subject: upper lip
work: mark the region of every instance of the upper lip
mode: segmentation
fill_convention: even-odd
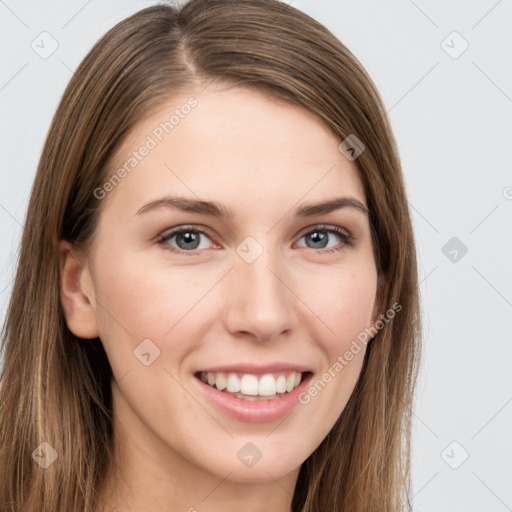
[[[221,365],[198,370],[198,372],[225,373],[239,373],[261,375],[271,373],[275,373],[292,371],[301,372],[299,373],[311,372],[310,368],[303,365],[284,362],[276,362],[271,364],[263,365],[249,364],[245,363],[226,365]]]

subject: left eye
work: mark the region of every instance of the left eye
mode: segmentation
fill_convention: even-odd
[[[312,249],[323,249],[318,252],[333,252],[338,250],[342,250],[345,246],[353,246],[353,241],[352,236],[344,230],[338,227],[332,226],[328,227],[320,226],[315,226],[299,238],[306,239],[307,242],[311,242],[314,246],[306,245],[298,245],[302,247],[308,247]],[[159,243],[165,246],[164,248],[173,252],[195,254],[193,251],[209,248],[206,246],[201,246],[201,237],[211,240],[206,232],[196,227],[180,227],[160,236]],[[329,235],[333,235],[343,242],[329,246]],[[176,246],[170,242],[174,239]]]
[[[324,252],[333,252],[333,250],[341,250],[345,246],[352,246],[352,236],[338,227],[327,227],[317,226],[312,230],[303,235],[300,239],[304,238],[312,243],[314,247],[306,246],[315,249],[332,249]],[[333,235],[343,242],[340,247],[338,244],[328,246],[329,235]]]

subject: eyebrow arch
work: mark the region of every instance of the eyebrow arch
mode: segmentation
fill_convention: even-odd
[[[315,204],[307,204],[300,207],[296,210],[295,215],[301,217],[308,217],[318,215],[327,214],[339,209],[348,207],[353,208],[366,215],[370,214],[368,210],[358,199],[350,197],[341,197]]]
[[[137,211],[137,215],[143,214],[160,207],[175,208],[182,211],[195,213],[217,217],[223,219],[230,219],[234,217],[233,211],[214,201],[207,201],[167,196],[162,198],[155,200],[143,206]],[[353,208],[362,213],[368,216],[369,211],[358,199],[350,197],[341,197],[319,203],[302,205],[295,210],[295,215],[299,217],[308,217],[330,213],[339,209],[348,207]]]

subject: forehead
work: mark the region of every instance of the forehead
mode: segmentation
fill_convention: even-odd
[[[142,200],[153,200],[166,193],[217,201],[231,205],[235,213],[239,205],[273,209],[277,206],[291,206],[301,200],[314,201],[342,195],[350,195],[365,203],[364,191],[354,162],[348,161],[338,148],[339,142],[318,117],[304,109],[245,88],[210,86],[207,90],[176,94],[134,127],[116,152],[110,173],[124,169],[123,178],[110,195],[123,197],[126,203],[135,206]]]

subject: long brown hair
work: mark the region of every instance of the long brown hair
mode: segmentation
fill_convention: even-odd
[[[93,512],[98,505],[98,493],[112,458],[111,369],[100,340],[77,339],[67,328],[60,300],[60,270],[57,248],[60,239],[85,249],[96,228],[101,202],[93,192],[112,175],[111,155],[134,125],[177,91],[216,81],[248,87],[311,111],[324,121],[340,142],[354,134],[366,147],[354,162],[366,193],[376,265],[383,284],[380,290],[384,312],[398,302],[402,309],[377,332],[368,347],[362,371],[348,404],[327,437],[301,467],[292,505],[293,512],[394,512],[410,508],[410,445],[411,407],[418,366],[421,333],[415,245],[399,156],[383,103],[369,75],[349,50],[326,28],[302,12],[278,0],[192,0],[182,6],[159,5],[143,9],[113,27],[93,47],[74,74],[56,111],[43,149],[31,195],[22,238],[18,268],[2,336],[3,365],[0,394],[0,507],[2,511]],[[35,461],[49,452],[59,458],[46,469]]]

